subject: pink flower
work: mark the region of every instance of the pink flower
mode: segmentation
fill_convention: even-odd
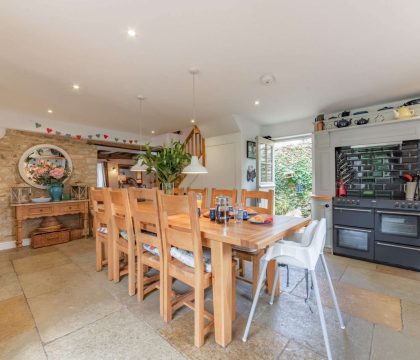
[[[49,172],[49,174],[50,176],[58,180],[62,178],[64,175],[64,168],[58,167],[53,169]]]

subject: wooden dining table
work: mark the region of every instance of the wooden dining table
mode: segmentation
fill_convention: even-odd
[[[310,222],[309,218],[294,217],[277,215],[273,217],[273,222],[269,224],[253,224],[248,221],[244,221],[241,223],[235,223],[232,221],[227,225],[222,225],[203,217],[200,218],[200,228],[202,236],[203,245],[211,249],[213,300],[215,336],[215,342],[224,347],[226,347],[232,340],[232,321],[233,317],[232,310],[232,247],[237,246],[243,247],[249,249],[265,249],[277,241],[282,239],[304,227]],[[172,226],[182,228],[189,228],[189,218],[181,215],[175,215],[170,217],[169,221]],[[272,289],[276,267],[275,261],[273,261],[268,265],[267,274],[268,289]]]

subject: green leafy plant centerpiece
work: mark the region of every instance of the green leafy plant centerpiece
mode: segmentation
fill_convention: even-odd
[[[184,168],[190,164],[191,159],[191,155],[187,153],[182,143],[178,141],[172,141],[171,143],[165,145],[155,153],[152,150],[150,144],[145,144],[145,152],[139,155],[137,159],[142,160],[142,165],[147,165],[147,173],[154,173],[162,185],[162,189],[169,194],[173,193],[174,185],[175,183],[180,177]]]

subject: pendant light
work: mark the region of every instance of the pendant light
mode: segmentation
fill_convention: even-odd
[[[191,161],[189,165],[185,167],[183,171],[181,172],[184,174],[204,174],[208,173],[208,171],[199,161],[198,157],[194,154],[191,158]],[[190,69],[189,72],[192,76],[192,99],[193,115],[191,120],[190,121],[193,125],[196,121],[196,104],[195,81],[195,76],[199,73],[199,69]]]
[[[140,106],[140,116],[139,127],[139,131],[140,139],[139,137],[140,151],[142,148],[141,142],[142,138],[142,118],[143,102],[146,98],[140,95],[136,98],[138,98]],[[143,161],[144,160],[138,159],[137,163],[133,166],[132,166],[130,170],[134,172],[143,172],[147,171],[148,167],[147,165],[143,164],[142,165]]]

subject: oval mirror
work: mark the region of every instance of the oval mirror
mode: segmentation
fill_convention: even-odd
[[[29,148],[21,157],[18,165],[20,175],[25,182],[30,185],[40,189],[47,189],[51,183],[63,183],[70,178],[73,168],[71,159],[68,153],[59,147],[48,144],[41,144]]]

